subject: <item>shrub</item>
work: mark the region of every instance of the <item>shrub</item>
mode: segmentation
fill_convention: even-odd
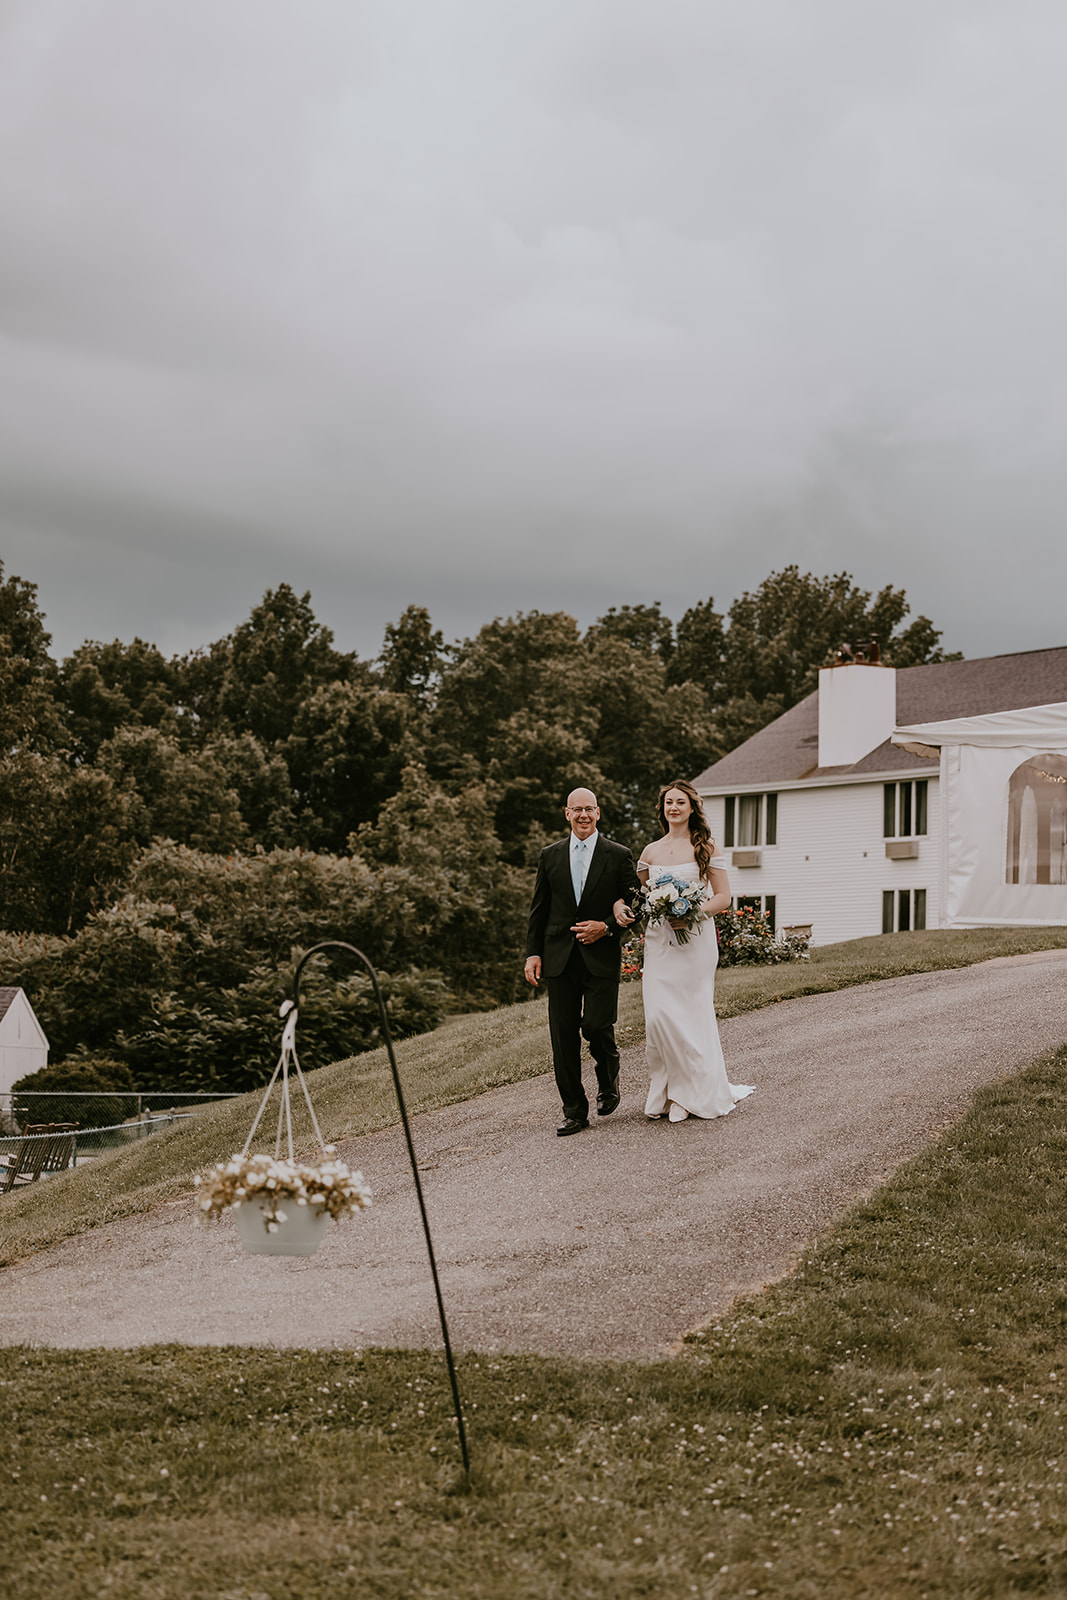
[[[68,1121],[77,1123],[83,1129],[115,1126],[136,1113],[136,1096],[107,1093],[113,1090],[135,1090],[135,1084],[128,1065],[121,1061],[106,1057],[76,1056],[26,1075],[13,1085],[13,1113],[21,1128],[29,1124]],[[77,1096],[89,1093],[95,1098],[82,1099]],[[27,1096],[27,1091],[35,1091],[32,1097]]]
[[[153,996],[150,1014],[136,1031],[120,1034],[116,1043],[141,1089],[228,1090],[247,1091],[265,1083],[278,1060],[281,1036],[280,1001],[290,996],[295,961],[283,968],[259,967],[242,984],[226,990]],[[323,969],[317,957],[303,973],[298,1045],[303,1065],[310,1069],[372,1049],[381,1042],[380,1017],[371,982],[362,972],[338,978]],[[393,1038],[400,1038],[434,1029],[449,1009],[448,989],[436,974],[411,971],[398,976],[378,973]]]
[[[792,934],[774,934],[767,915],[747,906],[729,909],[717,915],[715,920],[719,938],[719,967],[753,964],[773,964],[808,959],[807,936]]]

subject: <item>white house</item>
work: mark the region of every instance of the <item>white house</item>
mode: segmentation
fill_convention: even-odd
[[[22,1077],[47,1065],[49,1046],[48,1041],[23,990],[17,987],[0,987],[0,1095],[11,1091],[12,1085]]]
[[[984,922],[1067,922],[1067,887],[1044,899],[1036,912],[1021,900],[1009,910],[983,908],[976,888],[967,902],[949,901],[951,836],[956,860],[979,847],[996,865],[998,884],[1011,870],[1009,846],[995,831],[1013,827],[1021,839],[1056,834],[1060,770],[1054,758],[1043,764],[1052,781],[1045,829],[1044,798],[1035,801],[1040,819],[1031,826],[1027,784],[1007,776],[991,779],[982,814],[997,820],[978,838],[975,814],[952,835],[942,816],[943,771],[960,745],[918,733],[949,720],[984,718],[1067,702],[1067,647],[896,670],[889,666],[854,661],[821,670],[818,690],[701,774],[694,783],[703,797],[713,835],[731,862],[731,883],[737,904],[753,904],[766,911],[775,927],[810,926],[816,945],[911,928],[974,925]],[[1056,750],[1021,724],[1013,732],[1034,757]]]

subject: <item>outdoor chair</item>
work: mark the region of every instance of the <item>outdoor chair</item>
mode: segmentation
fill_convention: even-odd
[[[18,1186],[38,1181],[42,1174],[64,1170],[72,1164],[75,1138],[73,1132],[24,1136],[13,1155],[2,1159],[6,1161],[6,1168],[0,1168],[0,1193],[6,1193]]]

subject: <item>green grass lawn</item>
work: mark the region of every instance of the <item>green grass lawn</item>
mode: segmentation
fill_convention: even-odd
[[[815,1244],[792,1277],[743,1303],[670,1360],[645,1364],[467,1356],[460,1363],[474,1458],[474,1486],[461,1485],[443,1361],[434,1353],[155,1349],[124,1353],[0,1349],[2,1560],[11,1592],[128,1600],[324,1600],[421,1596],[489,1600],[674,1600],[687,1596],[960,1600],[1067,1593],[1067,1525],[1064,1518],[1067,1409],[1067,1191],[1067,1048],[979,1094],[969,1115]]]
[[[147,1210],[183,1192],[195,1172],[242,1146],[259,1096],[246,1096],[201,1111],[192,1124],[181,1124],[101,1157],[77,1170],[0,1197],[0,1266],[93,1227]],[[911,932],[817,948],[806,961],[774,967],[741,967],[723,970],[717,982],[717,1012],[722,1019],[784,1000],[912,973],[965,966],[991,958],[1067,946],[1067,928]],[[410,1110],[426,1111],[472,1097],[494,1087],[549,1072],[551,1060],[545,1003],[541,1000],[452,1019],[434,1032],[398,1043],[397,1054]],[[325,1137],[334,1142],[392,1124],[398,1117],[384,1049],[316,1070],[310,1084]],[[621,992],[618,1037],[624,1047],[643,1041],[640,983],[630,983]],[[294,1121],[306,1149],[313,1149],[307,1115],[297,1106]]]

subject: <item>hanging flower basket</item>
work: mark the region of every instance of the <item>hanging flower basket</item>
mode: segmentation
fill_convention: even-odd
[[[326,1220],[364,1209],[372,1200],[360,1172],[352,1173],[344,1163],[330,1158],[312,1166],[264,1155],[235,1155],[227,1162],[219,1163],[203,1178],[198,1177],[200,1218],[206,1222],[233,1209],[242,1246],[247,1253],[310,1256],[324,1237]],[[326,1146],[323,1155],[333,1159],[334,1147]]]
[[[353,1172],[336,1157],[335,1147],[325,1145],[295,1048],[296,1009],[290,1000],[280,1008],[284,1023],[281,1053],[242,1151],[193,1180],[198,1192],[199,1219],[206,1223],[233,1209],[242,1246],[249,1254],[312,1256],[324,1236],[326,1220],[362,1210],[371,1204],[371,1196],[360,1172]],[[295,1160],[290,1099],[290,1067],[297,1076],[319,1145],[322,1159],[311,1165]],[[274,1155],[248,1153],[276,1082],[280,1097]],[[281,1157],[282,1132],[286,1135],[288,1157]]]

